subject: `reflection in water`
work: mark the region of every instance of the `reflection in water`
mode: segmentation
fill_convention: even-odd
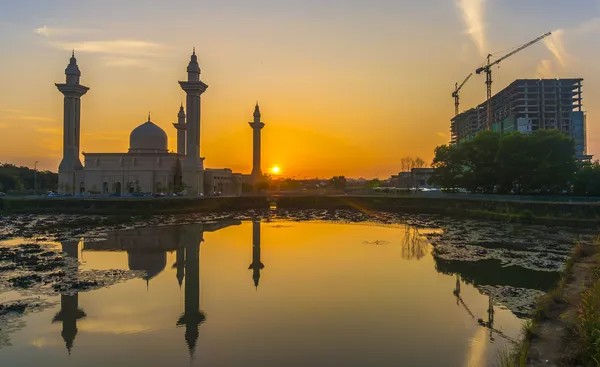
[[[84,311],[79,308],[78,301],[78,292],[73,295],[65,294],[61,294],[61,310],[52,318],[52,323],[58,322],[62,322],[62,330],[61,335],[64,341],[69,354],[70,355],[78,329],[77,328],[77,320],[84,318],[86,315]],[[64,241],[61,243],[62,247],[62,251],[67,254],[67,256],[78,259],[78,241]],[[77,270],[69,270],[75,272],[75,274],[67,274],[67,276],[73,276],[75,279]]]
[[[171,268],[176,268],[176,277],[180,288],[184,282],[184,309],[183,313],[176,322],[176,326],[185,326],[185,341],[191,358],[194,358],[199,331],[199,326],[206,320],[206,316],[200,309],[200,244],[203,240],[203,233],[216,231],[229,226],[242,224],[240,220],[226,220],[215,223],[155,228],[150,227],[124,231],[119,231],[109,234],[106,241],[85,243],[83,249],[87,251],[126,251],[128,256],[128,266],[130,270],[140,270],[145,272],[144,278],[147,282],[148,287],[151,279],[155,277],[165,269],[168,251],[176,251],[176,261]],[[71,311],[72,316],[69,320],[86,316],[83,312],[78,313]],[[74,337],[77,329],[71,326],[72,320],[67,328]],[[258,242],[260,246],[260,222],[258,222]],[[72,340],[66,343],[69,349],[72,344]],[[77,246],[75,242],[75,256],[77,256]],[[260,251],[257,259],[260,263]],[[254,278],[257,285],[259,278]],[[66,307],[72,307],[69,302]]]
[[[184,312],[179,318],[177,322],[177,326],[181,326],[185,325],[185,339],[191,358],[193,358],[195,353],[196,345],[199,334],[198,326],[206,320],[205,314],[200,309],[200,281],[199,277],[200,251],[200,242],[203,241],[201,228],[194,226],[190,228],[186,228],[183,238],[185,242],[185,285]]]
[[[83,242],[86,260],[70,277],[94,267],[144,270],[146,285],[140,279],[84,294],[79,305],[77,295],[62,294],[60,313],[55,309],[43,317],[43,322],[62,322],[62,333],[57,325],[46,330],[32,326],[15,335],[22,348],[6,348],[0,360],[31,365],[65,365],[68,357],[74,365],[104,366],[161,365],[244,365],[249,367],[271,365],[299,366],[310,365],[335,365],[352,366],[381,365],[391,361],[404,365],[459,366],[468,358],[473,366],[488,365],[496,350],[507,346],[511,336],[517,336],[521,321],[506,309],[493,305],[501,299],[492,299],[472,285],[489,284],[531,284],[541,287],[554,274],[534,274],[527,270],[504,267],[494,261],[474,263],[442,260],[429,255],[431,246],[423,234],[437,229],[417,229],[406,226],[370,226],[334,223],[296,223],[286,231],[272,230],[255,217],[251,222],[214,235],[204,233],[240,223],[235,221],[179,226],[144,228],[110,233],[104,242]],[[261,245],[268,249],[268,293],[264,277],[261,295],[250,288],[249,274],[257,290],[265,267],[262,261]],[[63,242],[63,251],[78,259],[77,242]],[[373,238],[388,246],[364,246],[363,238]],[[45,347],[31,346],[30,340],[49,340]],[[309,273],[305,271],[307,259],[315,264]],[[248,252],[251,230],[252,234],[251,264]],[[120,254],[93,253],[117,250]],[[286,241],[286,246],[268,246]],[[433,344],[439,353],[429,353]],[[363,267],[365,271],[356,272],[356,265]],[[203,278],[201,299],[200,266]],[[121,328],[126,322],[136,327]]]
[[[266,266],[261,262],[260,233],[260,229],[261,223],[260,218],[253,218],[252,223],[252,262],[247,269],[253,269],[253,279],[256,290],[258,288],[260,277],[260,271]]]
[[[515,266],[503,267],[500,260],[493,259],[474,261],[467,261],[447,260],[434,256],[435,266],[437,271],[444,274],[460,274],[463,281],[476,286],[489,285],[493,285],[510,286],[518,288],[522,288],[535,289],[543,291],[547,291],[553,287],[561,276],[558,272],[537,271]]]
[[[408,260],[412,260],[414,259],[419,260],[425,256],[428,252],[430,244],[424,236],[420,234],[419,230],[417,228],[409,226],[404,226],[404,236],[402,246],[402,258]]]

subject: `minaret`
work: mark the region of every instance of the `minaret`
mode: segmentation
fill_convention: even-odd
[[[258,102],[257,101],[255,108],[253,116],[255,121],[249,123],[249,124],[253,130],[253,168],[251,174],[252,182],[255,184],[262,180],[261,161],[261,131],[265,124],[261,120],[261,114],[259,108]]]
[[[79,158],[80,146],[80,128],[81,96],[86,94],[89,88],[80,84],[80,79],[81,73],[79,69],[73,52],[70,62],[65,70],[66,80],[64,84],[55,84],[58,89],[64,96],[63,148],[63,157],[58,169],[59,177],[59,183],[58,187],[60,192],[74,194],[77,187],[84,181],[83,172],[83,166]]]
[[[253,270],[253,278],[256,289],[258,288],[260,277],[260,271],[265,267],[260,258],[261,256],[261,251],[260,247],[261,243],[260,238],[260,228],[261,222],[259,218],[254,218],[252,222],[252,237],[253,241],[252,252],[252,262],[248,268]]]
[[[61,294],[61,309],[53,318],[52,323],[58,322],[62,322],[62,329],[61,336],[62,336],[69,354],[70,355],[78,329],[77,328],[77,320],[86,317],[85,312],[78,307],[78,293],[72,294]],[[78,259],[78,241],[66,241],[62,243],[62,250],[70,257]]]
[[[194,50],[187,68],[188,80],[179,82],[180,86],[186,93],[186,157],[184,163],[183,181],[188,187],[188,193],[192,195],[203,193],[203,158],[200,157],[200,132],[201,110],[201,96],[209,86],[200,80],[200,69],[194,49]]]
[[[183,104],[182,104],[179,111],[178,115],[178,122],[173,124],[177,131],[177,154],[182,155],[186,155],[186,127],[185,120],[186,116],[184,111]]]

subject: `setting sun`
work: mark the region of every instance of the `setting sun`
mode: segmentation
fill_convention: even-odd
[[[271,172],[276,175],[279,174],[280,174],[281,170],[279,166],[274,166],[271,168]]]

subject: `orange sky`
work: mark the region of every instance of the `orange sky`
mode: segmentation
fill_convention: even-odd
[[[129,132],[144,121],[150,109],[153,121],[167,131],[170,149],[176,150],[175,130],[171,125],[185,96],[176,81],[184,79],[192,46],[196,46],[204,81],[210,86],[202,99],[201,153],[207,167],[228,167],[242,173],[250,173],[252,131],[246,122],[251,121],[254,103],[259,100],[266,125],[263,131],[263,171],[279,164],[284,175],[296,178],[339,175],[384,178],[399,171],[401,156],[418,155],[430,162],[434,147],[449,141],[449,120],[453,113],[452,87],[480,64],[486,53],[506,50],[552,29],[557,32],[546,45],[540,43],[504,62],[500,69],[494,69],[495,93],[516,78],[551,77],[584,77],[584,107],[588,112],[588,152],[596,154],[598,129],[594,123],[600,72],[597,66],[596,49],[588,47],[600,34],[600,7],[592,1],[583,1],[566,14],[560,1],[533,0],[524,7],[515,1],[497,2],[478,0],[431,0],[420,2],[381,0],[366,2],[333,0],[301,2],[264,0],[251,4],[237,0],[214,4],[185,0],[170,3],[108,0],[99,4],[84,2],[27,0],[18,4],[0,5],[0,46],[3,50],[0,77],[0,132],[4,138],[0,150],[0,161],[32,166],[37,159],[41,168],[56,171],[62,152],[62,97],[53,84],[63,81],[70,48],[75,48],[83,84],[92,88],[82,100],[82,150],[88,152],[126,152]],[[463,108],[470,107],[486,98],[482,76],[474,76],[464,89],[461,99]]]

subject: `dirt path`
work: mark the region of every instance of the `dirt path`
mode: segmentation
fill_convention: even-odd
[[[593,270],[597,265],[596,260],[599,254],[591,256],[584,256],[576,260],[566,284],[559,296],[554,298],[559,302],[551,302],[546,313],[546,317],[539,323],[534,335],[531,340],[526,366],[536,367],[541,366],[569,366],[564,360],[569,350],[569,329],[575,320],[580,302],[580,294],[584,288],[590,285],[592,281]],[[596,252],[596,246],[586,246],[584,253],[591,254]]]

